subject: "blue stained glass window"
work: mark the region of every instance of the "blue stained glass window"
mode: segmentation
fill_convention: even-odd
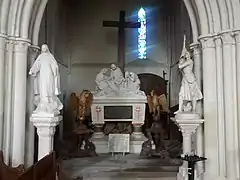
[[[138,12],[138,22],[142,23],[141,24],[140,28],[138,28],[138,58],[141,59],[146,59],[146,52],[147,48],[146,44],[147,46],[146,39],[146,30],[147,32],[146,25],[146,13],[144,9],[142,8],[140,8]]]

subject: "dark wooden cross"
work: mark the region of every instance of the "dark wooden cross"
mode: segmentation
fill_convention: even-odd
[[[125,28],[140,28],[140,22],[126,22],[125,19],[125,11],[120,11],[119,17],[119,21],[103,21],[103,26],[106,27],[117,27],[118,29],[118,59],[117,63],[119,68],[124,72],[125,64]]]

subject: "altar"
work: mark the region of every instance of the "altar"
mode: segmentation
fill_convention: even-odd
[[[109,143],[110,137],[109,139],[109,134],[112,138],[112,134],[119,134],[115,137],[121,137],[122,133],[122,139],[126,139],[123,143],[127,150],[124,153],[129,151],[131,153],[140,153],[142,144],[146,139],[143,133],[141,128],[144,123],[145,117],[145,109],[147,98],[144,92],[140,90],[140,81],[138,77],[135,73],[131,72],[125,72],[125,76],[117,66],[113,64],[110,68],[105,68],[97,75],[96,80],[96,90],[92,92],[93,94],[93,102],[91,108],[92,122],[95,127],[94,133],[92,137],[92,142],[95,144],[97,153],[104,153],[113,152],[114,148],[108,144],[114,144],[113,142]],[[114,128],[118,130],[113,131],[110,130],[109,133],[104,132],[103,127],[110,122],[119,123],[124,122],[130,124],[130,131],[125,132],[120,130],[120,128]],[[120,144],[120,139],[116,139]],[[116,141],[114,145],[117,145]],[[129,137],[129,140],[126,138]]]

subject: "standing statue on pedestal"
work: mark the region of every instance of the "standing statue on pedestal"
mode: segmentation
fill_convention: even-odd
[[[179,63],[178,65],[183,77],[182,78],[181,86],[179,96],[179,110],[174,114],[185,111],[190,112],[196,112],[196,107],[197,101],[202,99],[204,97],[203,96],[197,83],[196,78],[193,72],[193,61],[191,58],[190,52],[186,49],[186,38],[184,35],[184,40],[182,53],[180,57]],[[190,103],[191,101],[191,105]]]
[[[61,102],[57,97],[60,93],[60,76],[58,66],[58,64],[54,57],[49,51],[48,47],[45,43],[41,48],[41,54],[39,55],[29,71],[29,74],[34,77],[34,93],[35,97],[34,98],[35,104],[37,107],[35,111],[34,110],[34,114],[50,114],[59,115],[60,111],[63,107],[63,106]]]

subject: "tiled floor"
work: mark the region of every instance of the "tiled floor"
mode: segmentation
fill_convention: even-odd
[[[107,154],[102,154],[97,157],[79,158],[70,159],[63,162],[63,168],[66,173],[72,177],[83,176],[84,180],[176,180],[176,174],[178,170],[179,162],[174,161],[168,162],[169,161],[154,158],[148,159],[141,158],[139,155],[133,154],[129,154],[125,156],[119,155],[112,156]]]

